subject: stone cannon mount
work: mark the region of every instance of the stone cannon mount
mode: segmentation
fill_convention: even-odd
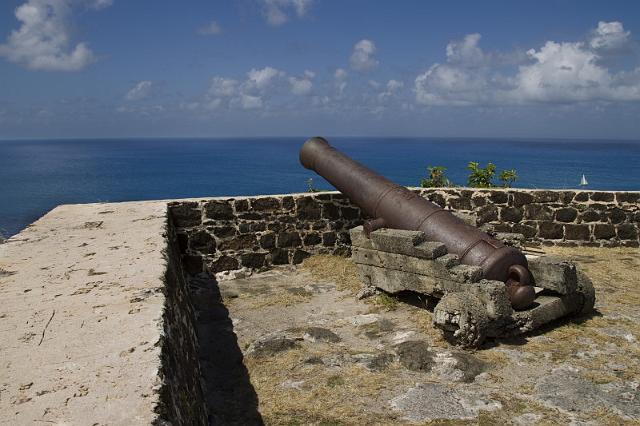
[[[440,299],[433,311],[433,322],[443,333],[446,340],[455,345],[467,348],[478,348],[487,337],[505,337],[525,333],[557,319],[571,315],[581,315],[592,311],[595,301],[595,292],[591,281],[570,262],[551,256],[526,256],[536,289],[535,303],[526,310],[515,311],[511,306],[503,282],[484,279],[481,267],[460,264],[456,255],[447,253],[445,245],[439,242],[427,241],[423,232],[392,229],[380,229],[372,232],[368,239],[360,225],[350,231],[352,243],[352,257],[357,266],[359,277],[365,286],[379,289],[391,294],[408,291]]]

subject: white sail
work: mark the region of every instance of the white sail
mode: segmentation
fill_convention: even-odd
[[[580,183],[581,186],[585,186],[589,184],[588,183],[584,174],[583,173]]]

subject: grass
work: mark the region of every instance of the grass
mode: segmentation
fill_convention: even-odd
[[[398,300],[386,293],[382,293],[377,295],[372,299],[372,303],[376,306],[381,308],[387,311],[395,311],[398,307]]]
[[[302,264],[302,269],[310,272],[314,279],[322,281],[331,281],[335,282],[337,290],[342,291],[348,291],[355,295],[361,289],[362,284],[357,274],[356,265],[350,259],[342,257],[329,255],[315,255],[304,260]]]

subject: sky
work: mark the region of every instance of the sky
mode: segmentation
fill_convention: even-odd
[[[640,139],[640,2],[571,0],[523,2],[487,1],[243,0],[208,1],[128,0],[3,0],[0,4],[0,139],[26,138],[213,137],[296,136],[304,135]]]

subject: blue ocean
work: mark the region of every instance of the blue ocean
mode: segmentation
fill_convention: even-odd
[[[271,138],[67,140],[0,140],[0,232],[6,236],[13,235],[57,205],[67,203],[105,202],[233,195],[272,194],[304,191],[308,189],[307,179],[312,178],[314,187],[327,189],[331,186],[298,163],[298,150],[306,138]],[[329,139],[332,144],[350,156],[396,182],[415,187],[426,174],[427,165],[447,167],[447,175],[455,184],[462,185],[466,182],[468,162],[495,163],[498,170],[515,168],[519,176],[514,186],[526,188],[578,188],[582,174],[586,176],[589,189],[616,190],[640,190],[640,141],[496,139],[414,138],[358,138],[337,137]]]

